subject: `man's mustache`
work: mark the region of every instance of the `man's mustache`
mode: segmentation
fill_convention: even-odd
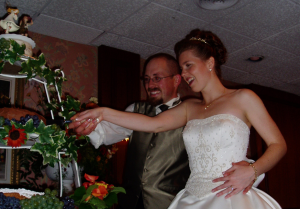
[[[162,91],[158,88],[148,88],[147,90],[148,92],[153,91]]]

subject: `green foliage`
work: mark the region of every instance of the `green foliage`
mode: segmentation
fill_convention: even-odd
[[[65,167],[72,159],[77,160],[77,151],[79,147],[75,145],[76,141],[76,136],[67,136],[65,131],[58,129],[56,124],[46,126],[42,120],[37,128],[34,127],[32,119],[29,119],[25,125],[20,124],[13,122],[15,121],[10,121],[11,125],[13,125],[18,129],[24,129],[24,131],[27,135],[27,140],[33,134],[37,134],[36,143],[31,147],[30,151],[37,152],[43,157],[43,165],[49,164],[50,166],[54,167],[54,164],[59,161],[58,154],[59,151],[64,151],[65,153],[64,158],[60,160]],[[7,141],[3,140],[3,138],[7,137],[11,127],[5,125],[4,129],[0,129],[0,141],[5,145]],[[83,139],[87,142],[90,140],[85,136],[81,136],[81,139]]]
[[[0,41],[0,51],[4,51],[8,49],[9,49],[10,45],[10,41],[4,38],[1,38]]]

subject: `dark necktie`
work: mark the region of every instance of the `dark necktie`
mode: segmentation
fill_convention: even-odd
[[[163,112],[165,111],[168,110],[169,106],[168,106],[164,104],[163,104],[160,106],[159,107],[162,113]]]

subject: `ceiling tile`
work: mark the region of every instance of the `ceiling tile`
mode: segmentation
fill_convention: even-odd
[[[72,23],[64,21],[43,15],[40,15],[35,21],[33,25],[30,27],[30,31],[50,36],[70,41],[85,44],[87,44],[103,32],[103,31],[85,27],[85,26]]]
[[[161,48],[144,43],[126,38],[121,36],[109,33],[105,33],[95,40],[92,44],[95,45],[99,46],[101,45],[105,45],[128,51],[135,53],[140,54],[141,58],[146,58],[151,55],[161,50]]]
[[[170,50],[166,48],[162,49],[156,53],[166,53],[172,55],[174,57],[176,57],[174,50]]]
[[[290,84],[294,84],[295,85],[300,86],[300,79],[296,79],[292,81],[291,80]]]
[[[159,47],[165,47],[171,45],[174,41],[182,38],[193,29],[203,27],[206,23],[202,21],[190,17],[169,9],[160,6],[156,4],[151,4],[139,11],[128,19],[123,22],[122,25],[115,27],[112,31],[117,34],[133,39],[147,43],[152,44]]]
[[[225,29],[212,25],[208,25],[203,29],[211,31],[217,35],[221,40],[225,46],[229,54],[230,53],[231,53],[250,45],[256,42],[256,40],[252,39],[249,38],[242,35],[237,34]]]
[[[51,4],[45,9],[43,13],[49,16],[65,20],[83,25],[101,30],[107,30],[116,25],[144,5],[148,3],[148,0],[132,0],[128,1],[112,0],[90,0],[86,1],[78,0],[52,0]]]
[[[283,62],[278,63],[275,65],[274,65],[271,67],[260,70],[254,73],[261,75],[265,75],[270,78],[275,79],[279,81],[281,81],[285,83],[289,83],[295,80],[300,79],[300,72],[299,61],[299,57],[296,58],[287,60],[286,60]]]
[[[300,56],[300,23],[299,25],[273,36],[263,40],[262,41],[268,44],[273,46]],[[300,14],[299,17],[300,19]]]
[[[237,78],[242,77],[248,76],[248,73],[243,71],[242,71],[232,68],[225,66],[221,66],[221,71],[222,77],[224,80],[231,81],[235,81]]]
[[[279,63],[284,63],[288,60],[296,57],[296,56],[292,54],[282,50],[277,49],[269,45],[265,44],[261,42],[256,42],[258,43],[253,44],[233,53],[229,54],[228,59],[228,63],[227,61],[226,66],[239,69],[240,70],[253,73],[254,72],[268,68],[275,65]],[[265,57],[261,62],[253,62],[246,60],[250,57],[254,55],[261,55]]]
[[[10,0],[7,2],[9,2],[11,6],[16,7],[22,12],[21,10],[25,8],[30,9],[32,11],[38,11],[50,0]],[[3,0],[1,1],[0,1],[4,8],[4,0]]]
[[[261,40],[291,27],[296,25],[300,23],[299,13],[300,7],[289,1],[283,0],[259,0],[255,1],[252,1],[244,7],[236,11],[213,22],[213,24],[226,28],[234,32],[253,38],[257,40]]]
[[[239,9],[249,2],[248,0],[240,0],[238,3],[227,9],[220,10],[216,11],[203,9],[201,8],[196,5],[194,0],[154,0],[155,3],[165,6],[169,8],[188,15],[205,21],[208,22],[218,19],[225,15],[233,12],[234,11]]]
[[[245,74],[247,75],[231,80],[234,82],[242,84],[255,84],[267,87],[270,87],[275,86],[281,83],[281,82],[268,78],[254,74],[248,73],[249,74]]]

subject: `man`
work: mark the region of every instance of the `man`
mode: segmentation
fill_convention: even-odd
[[[91,125],[88,127],[79,126],[76,130],[77,133],[84,134],[89,134],[92,144],[97,148],[102,144],[112,144],[122,140],[130,135],[131,136],[128,145],[123,185],[126,191],[126,195],[119,195],[119,206],[123,209],[164,209],[168,207],[174,197],[185,185],[190,173],[187,154],[185,148],[182,137],[183,127],[178,129],[160,133],[152,133],[138,132],[126,129],[104,121],[97,125]],[[141,113],[150,116],[154,116],[170,108],[177,106],[181,102],[178,92],[178,88],[181,81],[180,68],[175,58],[168,54],[160,53],[152,56],[147,59],[144,65],[143,76],[144,85],[149,101],[136,103],[128,107],[126,111]],[[70,124],[70,128],[74,128],[74,124]]]

